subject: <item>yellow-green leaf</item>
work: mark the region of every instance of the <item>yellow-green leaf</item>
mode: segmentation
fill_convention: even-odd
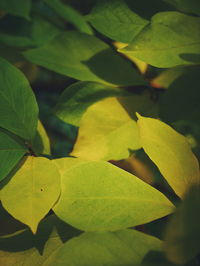
[[[33,141],[32,146],[34,152],[38,155],[42,154],[51,155],[51,150],[49,138],[43,125],[40,120],[39,122],[38,120],[38,125],[36,135]]]
[[[53,210],[58,217],[69,224],[81,230],[88,231],[113,231],[123,229],[152,221],[167,215],[173,211],[173,204],[160,192],[135,176],[107,162],[101,161],[95,162],[78,159],[68,158],[62,158],[55,161],[61,174],[61,195]]]
[[[16,172],[9,182],[5,185],[1,191],[1,200],[4,208],[15,218],[20,221],[29,226],[34,233],[36,232],[38,224],[42,218],[46,215],[53,206],[57,200],[59,196],[60,192],[60,175],[54,163],[46,158],[38,157],[30,157],[32,156],[26,158],[26,160],[19,170]]]
[[[139,141],[138,130],[135,121],[131,119],[127,112],[123,108],[117,100],[116,98],[112,97],[99,102],[94,104],[90,107],[86,111],[82,118],[77,140],[71,155],[81,158],[85,159],[94,160],[110,160],[112,159],[117,160],[129,157],[129,149],[135,150],[141,148]]]
[[[199,170],[199,166],[198,162],[196,158],[192,152],[188,142],[185,137],[180,134],[166,124],[156,119],[148,118],[138,115],[138,125],[141,143],[141,144],[145,151],[152,161],[156,164],[159,169],[161,173],[178,196],[182,197],[191,185],[200,182]]]

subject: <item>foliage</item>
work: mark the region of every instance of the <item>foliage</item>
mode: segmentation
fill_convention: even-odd
[[[0,0],[0,208],[0,264],[4,266],[20,265],[73,266],[147,266],[200,265],[200,191],[199,187],[200,179],[199,165],[200,153],[200,117],[199,112],[200,86],[200,6],[198,0],[87,0],[83,1],[39,0],[26,1]]]

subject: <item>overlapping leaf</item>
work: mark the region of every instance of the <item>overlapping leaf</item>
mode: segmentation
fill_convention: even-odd
[[[62,120],[68,123],[78,126],[80,125],[81,118],[86,111],[88,107],[94,103],[99,101],[105,98],[113,96],[125,96],[132,95],[128,91],[104,85],[99,83],[93,82],[77,82],[64,90],[59,99],[56,106],[55,111],[56,115]]]
[[[92,160],[105,160],[105,161],[113,159],[118,160],[126,158],[129,156],[130,150],[136,150],[140,148],[140,145],[138,131],[136,123],[128,114],[119,103],[116,98],[112,97],[99,102],[94,104],[88,108],[81,121],[80,127],[77,139],[73,150],[71,154],[76,157]]]
[[[38,224],[42,218],[46,215],[53,206],[57,200],[59,196],[60,192],[60,176],[54,163],[46,158],[39,157],[35,157],[29,156],[19,170],[16,172],[9,182],[5,185],[1,191],[1,200],[4,207],[12,216],[23,223],[27,224],[35,234]]]
[[[16,17],[6,16],[0,20],[0,38],[1,42],[9,46],[9,47],[28,48],[36,47],[40,46],[54,38],[61,30],[56,26],[52,23],[45,19],[41,16],[34,14],[31,21],[27,21],[21,18]],[[15,25],[15,27],[12,26]]]
[[[4,245],[1,245],[5,251],[0,251],[0,263],[5,266],[19,265],[21,264],[33,266],[44,265],[66,265],[66,261],[68,266],[79,266],[83,265],[92,266],[98,266],[107,265],[112,266],[119,265],[138,265],[147,254],[151,251],[160,251],[162,242],[156,238],[134,230],[129,229],[111,233],[112,232],[96,233],[84,233],[77,237],[72,238],[67,242],[63,243],[57,233],[53,232],[45,245],[45,249],[42,255],[34,248],[19,252],[21,247],[22,251],[25,244],[30,248],[31,244],[30,242],[35,243],[40,246],[43,242],[43,240],[47,239],[50,232],[49,231],[51,224],[47,223],[49,220],[41,226],[42,231],[40,231],[34,238],[28,231],[18,232],[14,235],[4,237],[4,239],[0,239],[0,243],[4,241]],[[73,230],[66,225],[61,232],[63,238],[68,239]],[[14,251],[17,249],[18,252],[6,252],[5,246],[9,250],[5,243],[7,242],[11,243],[9,247]],[[51,219],[50,222],[55,221]]]
[[[35,135],[38,119],[38,108],[36,100],[31,88],[26,78],[20,71],[5,60],[0,58],[0,126],[23,138],[27,140],[33,139]]]
[[[49,155],[51,155],[51,151],[50,142],[48,136],[44,127],[41,122],[42,121],[38,121],[38,125],[36,135],[32,143],[32,148],[34,152],[38,155],[44,154]]]
[[[130,45],[119,51],[126,53],[144,61],[154,66],[166,68],[181,65],[196,63],[200,63],[200,18],[186,15],[178,12],[173,11],[171,12],[164,12],[158,13],[152,17],[151,22],[141,33],[137,35],[135,39],[130,43]]]
[[[193,153],[192,154],[191,148],[185,137],[180,134],[166,124],[156,119],[141,117],[143,116],[138,115],[138,125],[140,136],[141,144],[145,151],[152,161],[156,164],[159,169],[161,173],[178,196],[183,197],[185,193],[189,188],[193,184],[198,184],[200,181],[199,165],[197,159]]]
[[[167,228],[166,233],[165,240],[166,240],[165,244],[165,248],[167,256],[171,261],[181,265],[189,261],[196,256],[197,256],[200,251],[200,226],[199,228],[200,220],[200,186],[193,186],[190,190],[183,202],[178,208],[177,211],[172,218]]]
[[[17,0],[19,1],[13,0],[1,0],[0,3],[0,10],[2,10],[9,13],[14,15],[17,16],[23,17],[27,19],[31,19],[30,18],[31,0]]]
[[[89,33],[87,34],[92,34],[92,30],[85,20],[83,16],[70,6],[66,4],[64,4],[59,0],[44,0],[44,2],[62,17],[67,21],[71,23],[78,29],[82,32]]]
[[[99,161],[100,162],[84,161],[79,159],[63,158],[55,161],[61,170],[61,187],[62,193],[57,203],[53,209],[56,215],[63,220],[76,228],[86,231],[114,231],[146,223],[169,214],[173,209],[173,205],[163,194],[135,176],[121,169],[114,166],[107,162]]]
[[[199,105],[200,97],[200,92],[199,88],[200,84],[200,68],[194,69],[189,70],[182,75],[173,82],[168,89],[161,99],[159,105],[160,117],[165,121],[170,123],[182,120],[192,121],[198,123],[199,123],[200,119],[200,109]]]
[[[122,0],[102,0],[104,1],[99,1],[92,11],[87,17],[90,22],[98,31],[112,39],[121,42],[128,43],[148,24],[148,20],[144,19],[132,11],[126,2]]]
[[[196,14],[199,15],[200,15],[200,4],[199,0],[163,0],[173,5],[179,10],[183,12]]]
[[[129,63],[112,50],[108,45],[99,39],[93,36],[79,32],[71,31],[60,34],[50,42],[42,47],[30,50],[24,53],[24,56],[33,63],[38,64],[46,68],[54,71],[82,81],[91,81],[100,82],[118,85],[143,85],[147,83],[144,80]]]
[[[24,144],[19,143],[14,139],[6,133],[2,131],[0,131],[0,181],[8,175],[8,174],[19,161],[25,153],[26,153],[27,149]]]

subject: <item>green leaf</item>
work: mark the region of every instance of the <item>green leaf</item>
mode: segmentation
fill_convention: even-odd
[[[200,4],[199,0],[164,0],[167,2],[173,5],[179,10],[183,12],[196,14],[200,16]]]
[[[54,163],[46,158],[40,157],[33,157],[29,156],[19,170],[16,172],[9,182],[5,185],[1,191],[1,199],[3,207],[10,213],[13,217],[22,222],[30,227],[33,233],[36,233],[38,225],[40,221],[49,211],[53,206],[57,200],[59,196],[60,192],[60,176],[58,171]]]
[[[23,156],[26,153],[27,149],[25,146],[19,143],[9,135],[2,131],[0,131],[0,181],[8,175],[9,173],[19,161]]]
[[[165,245],[165,249],[167,257],[173,262],[181,265],[189,261],[196,256],[197,256],[200,251],[200,226],[199,228],[200,222],[200,186],[195,186],[191,188],[183,202],[177,209],[177,211],[172,218],[168,225],[166,232],[165,241],[166,239]]]
[[[198,162],[196,158],[192,152],[188,142],[185,137],[180,134],[166,124],[156,119],[148,118],[138,115],[138,128],[139,128],[141,144],[144,150],[150,158],[157,166],[163,176],[178,196],[182,198],[186,192],[192,184],[196,184],[200,182],[199,170],[199,166]]]
[[[116,53],[105,43],[93,36],[79,32],[70,31],[61,34],[52,41],[42,47],[30,50],[23,53],[26,58],[32,62],[40,65],[61,74],[83,81],[89,81],[102,82],[107,84],[124,85],[128,86],[131,85],[143,85],[147,83],[136,71],[131,65],[131,64],[122,58]]]
[[[65,89],[58,100],[55,110],[56,115],[62,120],[66,122],[74,125],[79,126],[82,117],[90,105],[103,99],[109,97],[115,96],[130,95],[128,91],[117,88],[106,86],[102,84],[93,82],[78,82],[73,84]]]
[[[92,30],[85,20],[83,16],[70,6],[62,3],[60,0],[44,0],[45,3],[51,8],[59,15],[75,26],[78,29],[82,32],[89,33],[87,34],[91,34],[93,33]]]
[[[146,223],[164,216],[172,212],[173,208],[172,204],[163,194],[135,176],[107,162],[99,161],[100,162],[85,161],[78,159],[66,158],[55,160],[61,173],[61,188],[62,192],[60,197],[53,209],[55,213],[59,218],[78,229],[86,231],[114,231]]]
[[[200,68],[198,69],[192,69],[182,75],[173,82],[168,89],[161,99],[159,105],[159,109],[160,117],[165,121],[169,123],[175,122],[181,120],[186,120],[195,122],[199,124],[200,118],[200,108],[199,104],[200,98],[200,89],[199,91],[200,83],[200,78],[199,80],[200,72]]]
[[[31,1],[32,0],[17,0],[19,1],[13,0],[1,0],[0,3],[0,10],[2,10],[11,14],[17,16],[23,17],[29,20],[30,19]]]
[[[0,38],[1,42],[7,45],[12,47],[27,48],[37,47],[42,45],[47,42],[53,39],[61,30],[53,24],[46,20],[40,16],[34,14],[31,21],[27,21],[21,18],[16,17],[6,16],[0,20]]]
[[[160,251],[162,242],[158,239],[135,230],[128,229],[116,232],[92,233],[82,233],[79,237],[75,237],[65,243],[62,242],[58,235],[52,234],[46,244],[42,255],[34,248],[21,252],[10,252],[0,251],[0,263],[5,266],[22,265],[36,266],[41,265],[47,266],[52,265],[64,266],[67,261],[67,266],[98,266],[107,265],[111,266],[122,265],[134,265],[140,263],[145,256],[151,251]],[[16,236],[8,236],[9,240],[15,242],[17,245]],[[20,231],[18,234],[18,244],[21,244],[20,237]],[[68,232],[65,227],[65,234]],[[23,234],[21,233],[21,239]]]
[[[137,265],[141,262],[143,258],[149,251],[156,250],[160,250],[162,242],[155,238],[142,233],[135,230],[128,229],[124,230],[115,232],[93,233],[85,233],[78,237],[72,239],[60,247],[58,251],[57,251],[45,261],[44,266],[51,265],[54,263],[58,266],[66,265],[65,264],[67,260],[67,265],[72,266],[76,265],[79,266],[83,265],[92,266],[98,266],[107,265],[111,266],[120,265]]]
[[[38,121],[38,125],[36,135],[33,141],[32,146],[33,151],[37,154],[36,155],[46,154],[47,155],[51,155],[51,150],[49,138],[44,127],[41,122],[42,121]]]
[[[148,24],[148,20],[144,19],[132,11],[126,1],[122,0],[104,0],[98,2],[96,6],[92,10],[92,11],[87,17],[92,26],[100,32],[110,38],[117,41],[128,43]]]
[[[20,71],[5,60],[0,57],[0,126],[25,139],[28,140],[32,139],[35,135],[36,131],[38,115],[38,108],[36,100],[31,88],[26,78]]]
[[[71,155],[77,157],[90,160],[118,160],[123,159],[129,157],[129,150],[136,150],[141,148],[137,126],[135,121],[133,121],[126,111],[125,111],[116,98],[112,97],[99,102],[94,104],[88,108],[81,121],[80,127],[75,145]]]
[[[156,88],[169,88],[172,83],[178,78],[188,71],[189,69],[186,67],[176,67],[172,68],[169,69],[165,70],[164,70],[157,76],[151,81],[152,86]]]
[[[130,45],[120,50],[121,52],[137,58],[151,65],[158,67],[166,68],[181,65],[185,65],[200,62],[200,17],[194,17],[179,13],[180,12],[162,12],[153,16],[149,25],[141,32],[133,40]]]

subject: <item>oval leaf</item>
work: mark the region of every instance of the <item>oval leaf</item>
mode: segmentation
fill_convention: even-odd
[[[14,139],[10,136],[4,132],[0,131],[0,181],[8,175],[8,174],[19,161],[23,156],[26,153],[27,149],[25,146],[25,145],[19,143]]]
[[[61,219],[79,229],[86,231],[114,231],[146,223],[169,214],[173,208],[172,204],[163,194],[133,175],[107,162],[98,162],[84,161],[77,159],[64,159],[54,160],[61,169],[61,183],[62,193],[54,209],[55,214]]]
[[[135,121],[131,119],[127,112],[123,108],[116,98],[112,97],[114,98],[109,98],[94,104],[89,108],[83,116],[80,127],[77,140],[71,155],[77,157],[90,160],[118,160],[123,159],[128,157],[130,153],[129,150],[136,150],[140,148],[139,138],[137,126]]]
[[[51,41],[42,47],[30,50],[23,53],[26,58],[32,62],[40,65],[61,74],[83,81],[89,81],[102,82],[107,84],[124,85],[128,86],[131,85],[143,85],[147,83],[128,62],[122,58],[105,43],[99,39],[93,36],[79,32],[71,31],[62,33]]]
[[[122,52],[129,55],[129,56],[133,56],[147,63],[157,67],[161,67],[166,68],[185,64],[200,63],[200,18],[186,15],[178,12],[161,12],[152,17],[150,25],[148,26],[136,36],[130,44],[130,45],[120,50]]]
[[[60,192],[60,176],[58,171],[54,163],[46,158],[38,157],[28,157],[24,163],[18,171],[14,175],[9,182],[5,185],[1,191],[1,199],[3,207],[15,218],[23,223],[27,224],[35,234],[38,224],[42,218],[46,215],[53,206],[57,200],[59,196]]]
[[[5,60],[0,57],[0,126],[25,139],[30,140],[35,136],[38,119],[38,108],[36,100],[31,88],[27,80],[24,75],[20,71]]]
[[[52,265],[61,266],[65,265],[70,266],[98,266],[107,265],[111,266],[122,265],[138,265],[147,254],[152,251],[160,251],[161,249],[162,241],[156,238],[132,229],[127,229],[116,232],[92,233],[84,233],[77,237],[74,237],[65,243],[61,240],[56,232],[51,235],[45,245],[45,248],[42,255],[34,248],[20,252],[20,247],[23,251],[23,245],[27,244],[28,232],[27,231],[21,232],[12,236],[7,236],[3,243],[8,242],[12,248],[12,252],[4,251],[0,251],[0,263],[5,266],[22,265],[38,266],[39,265],[48,266]],[[43,228],[46,232],[42,231],[43,234],[37,234],[34,240],[33,236],[29,236],[29,242],[37,243],[38,238],[42,242],[49,237],[48,232],[49,224],[46,224],[47,228]],[[62,235],[68,236],[72,234],[66,224],[62,231]],[[17,246],[19,252],[13,252]]]
[[[159,169],[161,173],[178,196],[182,197],[188,189],[192,184],[200,182],[199,170],[199,166],[198,162],[196,158],[192,152],[188,142],[185,137],[180,134],[166,124],[156,119],[141,117],[143,116],[138,115],[138,126],[140,134],[141,144],[145,151],[152,161],[156,164]]]
[[[71,85],[71,86],[67,87],[61,95],[56,106],[55,111],[56,115],[62,120],[66,122],[74,125],[79,126],[82,117],[88,107],[94,103],[106,98],[114,96],[127,96],[132,94],[124,89],[125,90],[118,88],[104,85],[99,83],[93,82],[75,82],[77,83]]]
[[[132,11],[129,5],[132,2],[126,3],[128,1],[118,0],[102,0],[104,1],[99,1],[92,11],[87,17],[87,18],[94,28],[103,34],[114,40],[126,43],[128,43],[148,24],[148,20],[144,19]]]

